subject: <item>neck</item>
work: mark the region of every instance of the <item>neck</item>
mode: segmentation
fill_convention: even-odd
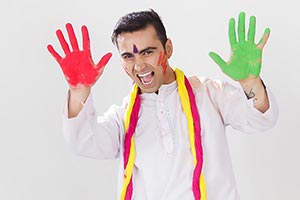
[[[164,76],[164,80],[163,84],[169,84],[176,80],[176,78],[175,71],[169,66],[168,65],[166,72]],[[159,90],[158,90],[154,93],[158,94],[159,92]]]
[[[171,83],[176,80],[176,78],[174,70],[169,66],[168,66],[166,71],[163,84],[167,84]]]

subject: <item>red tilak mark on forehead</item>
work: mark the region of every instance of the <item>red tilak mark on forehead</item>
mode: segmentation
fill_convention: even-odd
[[[157,65],[162,67],[163,68],[163,72],[165,75],[167,67],[167,62],[166,64],[167,60],[167,56],[165,52],[160,52],[159,60],[158,61]]]
[[[138,53],[138,50],[135,44],[133,44],[133,53],[136,54]]]

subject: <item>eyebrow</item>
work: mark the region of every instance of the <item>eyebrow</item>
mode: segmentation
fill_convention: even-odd
[[[146,47],[148,48],[143,49],[138,52],[138,54],[142,54],[146,51],[153,50],[157,49],[157,47]],[[129,56],[135,55],[133,53],[129,52],[125,52],[121,54],[122,57],[126,55],[131,55]]]

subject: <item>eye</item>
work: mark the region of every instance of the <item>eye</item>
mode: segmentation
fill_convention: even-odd
[[[128,54],[126,54],[121,57],[125,60],[129,60],[128,59],[132,58],[132,55]]]
[[[153,53],[153,51],[151,50],[147,50],[143,52],[143,55],[149,55]]]

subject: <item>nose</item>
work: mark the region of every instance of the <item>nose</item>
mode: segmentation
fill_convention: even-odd
[[[145,65],[145,64],[143,60],[144,59],[139,59],[138,57],[135,61],[134,66],[134,70],[137,71],[142,71],[144,69]]]

